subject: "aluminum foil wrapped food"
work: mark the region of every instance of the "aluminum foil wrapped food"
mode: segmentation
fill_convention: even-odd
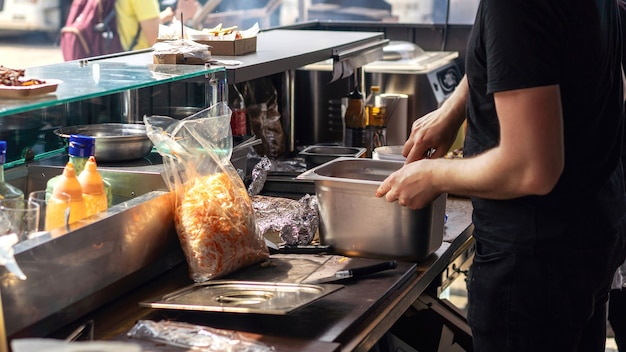
[[[251,173],[252,179],[247,192],[252,198],[252,205],[256,219],[257,229],[265,238],[274,237],[270,234],[278,233],[279,240],[288,245],[309,245],[313,239],[319,226],[319,218],[317,202],[317,198],[307,194],[299,200],[277,197],[271,197],[258,195],[262,189],[267,178],[267,174],[273,167],[272,161],[264,156],[254,167]]]
[[[191,324],[182,322],[168,321],[161,321],[139,320],[127,334],[128,337],[149,340],[194,350],[211,351],[252,352],[270,352],[275,351],[275,348],[253,340],[236,331],[217,329],[205,326]]]
[[[258,195],[252,197],[252,206],[254,210],[258,229],[265,236],[273,232],[277,233],[281,241],[288,245],[307,245],[311,243],[316,233],[319,226],[319,217],[316,197],[307,194],[298,200],[278,197],[273,197]]]

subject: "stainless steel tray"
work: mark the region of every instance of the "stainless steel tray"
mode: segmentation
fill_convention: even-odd
[[[309,284],[239,281],[225,281],[210,281],[195,284],[163,296],[158,299],[140,302],[140,306],[164,309],[235,313],[249,313],[275,315],[285,315],[343,287],[343,285],[333,284]]]

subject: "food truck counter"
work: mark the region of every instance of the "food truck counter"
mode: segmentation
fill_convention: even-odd
[[[336,282],[330,285],[342,285],[337,290],[285,314],[249,312],[222,312],[174,307],[160,309],[145,307],[152,302],[163,301],[169,293],[184,292],[192,286],[186,264],[180,265],[135,290],[60,330],[55,335],[63,337],[93,321],[93,339],[118,340],[141,345],[142,351],[186,351],[187,349],[153,341],[128,337],[127,334],[138,320],[161,321],[178,321],[241,333],[245,336],[281,351],[369,351],[417,299],[432,288],[439,286],[460,267],[450,265],[471,251],[473,227],[471,223],[471,204],[469,200],[449,197],[446,207],[447,219],[443,243],[439,249],[423,261],[417,263],[399,261],[396,268],[356,279]],[[379,259],[360,258],[321,254],[272,254],[269,262],[251,266],[221,279],[230,283],[247,282],[298,283],[322,276],[332,275],[336,271],[378,263]]]

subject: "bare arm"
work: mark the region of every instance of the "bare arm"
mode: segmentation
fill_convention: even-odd
[[[377,196],[414,208],[423,208],[439,194],[446,192],[495,199],[508,199],[528,195],[541,195],[550,192],[558,180],[564,167],[564,154],[562,117],[560,91],[557,85],[495,93],[495,101],[501,132],[500,145],[479,155],[461,160],[435,159],[424,159],[406,165],[386,179],[378,189]]]
[[[465,118],[465,109],[468,90],[468,84],[465,76],[460,82],[451,96],[444,102],[440,108],[416,120],[413,124],[411,133],[404,146],[403,151],[403,155],[407,157],[406,164],[423,158],[427,151],[431,149],[435,149],[435,153],[430,157],[440,157],[446,154],[456,137],[458,131]]]
[[[140,22],[141,31],[148,41],[149,45],[154,45],[157,41],[159,30],[160,18],[156,17],[151,19],[145,20]]]

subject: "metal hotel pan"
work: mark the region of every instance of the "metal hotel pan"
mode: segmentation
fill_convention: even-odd
[[[386,177],[403,166],[404,162],[384,160],[374,160],[367,158],[352,158],[340,157],[300,174],[297,179],[314,180],[320,215],[320,239],[322,244],[332,246],[333,250],[347,256],[379,258],[391,258],[401,260],[419,261],[423,260],[439,248],[443,240],[446,200],[447,195],[443,194],[438,197],[425,209],[414,210],[401,206],[397,202],[389,203],[384,199],[375,197],[376,189]]]
[[[98,162],[124,161],[133,160],[141,158],[145,156],[151,152],[153,146],[151,140],[148,138],[145,125],[139,124],[105,123],[103,124],[96,124],[72,126],[63,127],[54,131],[59,137],[69,140],[70,135],[75,134],[90,136],[95,138],[95,156]]]

